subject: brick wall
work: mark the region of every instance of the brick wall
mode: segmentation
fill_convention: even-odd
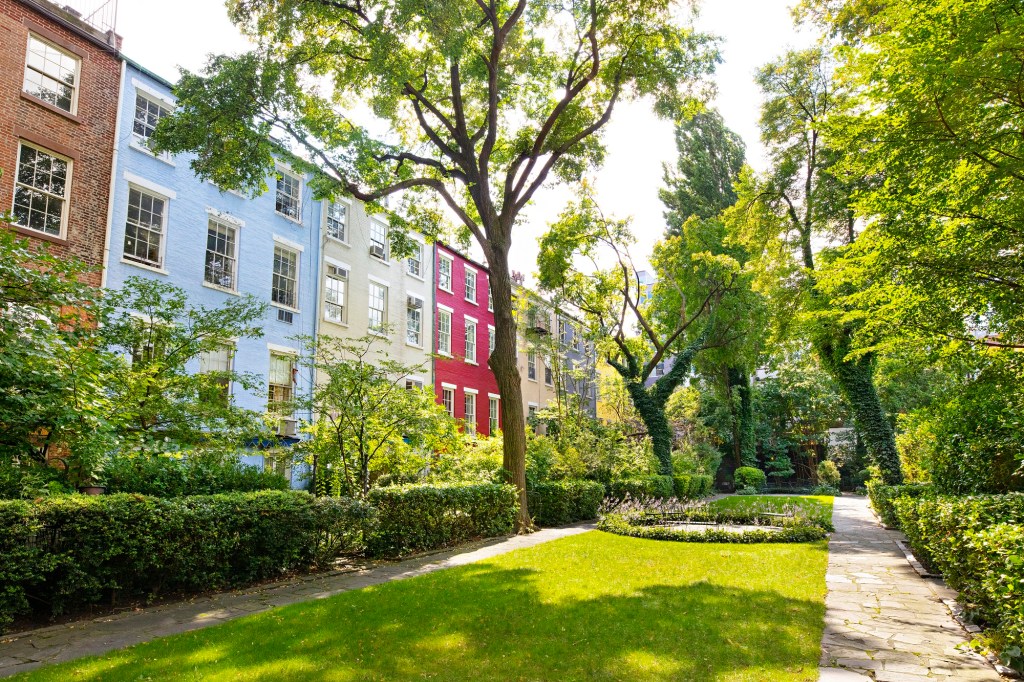
[[[89,278],[90,283],[99,285],[107,224],[109,192],[120,79],[120,61],[114,48],[99,44],[101,33],[93,41],[86,37],[89,29],[76,29],[71,22],[65,23],[40,11],[31,3],[20,0],[0,0],[0,168],[4,169],[0,183],[0,213],[11,210],[19,144],[23,140],[70,158],[72,162],[67,224],[62,238],[52,237],[32,230],[13,228],[39,242],[49,242],[56,254],[77,256],[97,269]],[[23,93],[27,47],[30,30],[52,43],[80,57],[79,95],[75,115],[66,114]]]

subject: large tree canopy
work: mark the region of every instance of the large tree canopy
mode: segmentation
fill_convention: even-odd
[[[490,362],[502,394],[506,471],[521,490],[521,525],[529,524],[525,492],[525,439],[508,253],[519,213],[550,177],[571,181],[602,160],[604,149],[596,133],[608,122],[617,101],[650,96],[661,115],[680,115],[692,100],[695,82],[712,70],[716,57],[712,41],[678,22],[686,6],[667,0],[572,0],[562,3],[488,0],[435,2],[408,0],[231,0],[231,19],[258,43],[258,49],[239,57],[213,57],[202,76],[184,73],[177,91],[181,110],[161,125],[156,136],[160,148],[194,152],[193,169],[223,186],[261,191],[281,141],[306,158],[318,196],[349,194],[368,202],[405,190],[404,209],[393,215],[392,225],[411,224],[430,234],[441,216],[424,197],[441,201],[480,245],[490,267],[496,318],[496,346]],[[361,125],[355,111],[365,103],[377,121]]]

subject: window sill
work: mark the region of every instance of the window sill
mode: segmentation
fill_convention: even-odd
[[[61,116],[76,124],[82,124],[82,119],[75,114],[54,105],[26,92],[22,91],[21,98],[33,103]]]
[[[445,288],[439,285],[438,284],[438,289],[449,294],[453,294],[453,290],[449,288]]]
[[[280,303],[270,302],[271,307],[287,311],[296,314],[301,314],[300,309],[281,304]]]
[[[170,275],[169,271],[161,267],[147,264],[135,261],[122,257],[121,263],[163,275]]]
[[[168,154],[162,154],[158,155],[146,147],[139,144],[137,140],[133,139],[129,144],[130,148],[145,155],[168,165],[172,167],[176,166]]]
[[[381,258],[373,255],[371,255],[370,258],[376,261],[384,264],[390,266],[391,262],[390,260]]]
[[[412,273],[407,270],[406,275],[412,278],[421,282],[424,282],[425,280],[423,276]]]
[[[67,236],[58,236],[16,224],[11,224],[8,228],[21,235],[37,239],[56,244],[65,245],[69,244]]]
[[[453,357],[451,353],[446,351],[438,350],[437,355],[445,358],[449,358],[449,359]]]
[[[415,344],[408,341],[406,341],[405,345],[409,347],[414,348],[419,350],[423,350],[423,345],[421,344]]]
[[[340,327],[346,328],[350,327],[348,323],[343,321],[339,321],[333,320],[324,316],[323,321]]]
[[[476,366],[480,366],[477,362],[473,360],[465,359],[465,363],[471,365]]]
[[[387,334],[378,330],[370,329],[367,335],[373,336],[384,339],[389,339]]]
[[[280,217],[290,222],[299,226],[302,226],[302,220],[297,218],[292,217],[275,210],[275,214]]]
[[[326,235],[327,240],[332,243],[344,246],[347,248],[351,248],[350,242],[334,237],[330,235]]]
[[[529,376],[527,380],[534,383],[537,383],[537,379],[535,378],[529,378]]]
[[[475,306],[479,306],[479,305],[477,301],[472,299],[466,298],[465,301],[466,302],[470,303]]]
[[[227,294],[235,296],[240,296],[239,292],[235,289],[233,289],[217,285],[209,282],[203,281],[202,284],[203,287],[217,291]]]

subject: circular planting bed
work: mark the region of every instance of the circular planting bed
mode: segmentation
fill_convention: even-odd
[[[825,539],[832,528],[829,522],[807,517],[765,513],[730,512],[726,511],[712,512],[697,509],[681,512],[631,512],[606,514],[597,524],[600,530],[633,537],[688,542],[757,543],[764,542],[811,542]]]

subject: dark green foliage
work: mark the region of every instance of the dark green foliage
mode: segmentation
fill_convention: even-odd
[[[635,500],[652,499],[667,499],[674,496],[674,482],[671,476],[654,475],[613,480],[609,487],[609,497],[621,500],[628,497]]]
[[[625,514],[609,514],[601,519],[597,526],[600,530],[639,538],[685,542],[732,543],[768,543],[813,542],[826,539],[828,535],[826,530],[810,522],[791,523],[772,530],[749,530],[738,532],[709,528],[705,530],[683,530],[670,527],[639,524]]]
[[[886,485],[876,478],[865,483],[872,506],[885,525],[892,528],[897,528],[899,523],[895,511],[894,504],[895,500],[901,497],[909,497],[914,498],[926,495],[933,491],[932,486],[927,484],[908,484],[896,486]]]
[[[166,499],[127,494],[100,496],[63,496],[29,502],[17,501],[0,502],[0,626],[29,609],[29,603],[56,614],[87,604],[114,601],[119,598],[149,598],[161,593],[202,591],[245,584],[282,575],[286,571],[327,564],[340,550],[356,548],[372,512],[366,505],[343,499],[316,499],[303,492],[267,491]]]
[[[822,460],[817,467],[817,477],[819,484],[832,487],[837,488],[841,479],[841,475],[839,470],[835,463],[829,460]]]
[[[753,467],[738,467],[734,473],[734,483],[737,489],[748,488],[759,490],[765,486],[767,478],[764,472]]]
[[[604,487],[600,482],[581,480],[561,480],[535,483],[528,491],[529,508],[535,524],[544,527],[565,525],[579,521],[596,519],[600,505],[605,493]]]
[[[893,504],[900,526],[907,536],[916,556],[925,564],[941,573],[948,584],[960,592],[960,598],[980,623],[991,629],[994,643],[1006,662],[1024,670],[1021,651],[1024,646],[1024,510],[1024,494],[962,497],[899,497]]]
[[[712,494],[714,481],[713,477],[709,475],[697,474],[681,474],[673,477],[673,486],[674,496],[680,500],[697,500]]]
[[[192,495],[208,495],[231,492],[254,492],[260,490],[289,490],[289,481],[280,474],[244,464],[236,456],[201,452],[180,458],[151,454],[112,457],[104,466],[103,477],[108,493],[134,493],[159,497],[176,497]]]
[[[367,540],[368,551],[375,555],[393,556],[443,547],[479,537],[490,537],[511,533],[518,511],[518,494],[513,486],[502,484],[448,484],[399,486],[371,489],[367,499],[378,511],[378,524]]]

